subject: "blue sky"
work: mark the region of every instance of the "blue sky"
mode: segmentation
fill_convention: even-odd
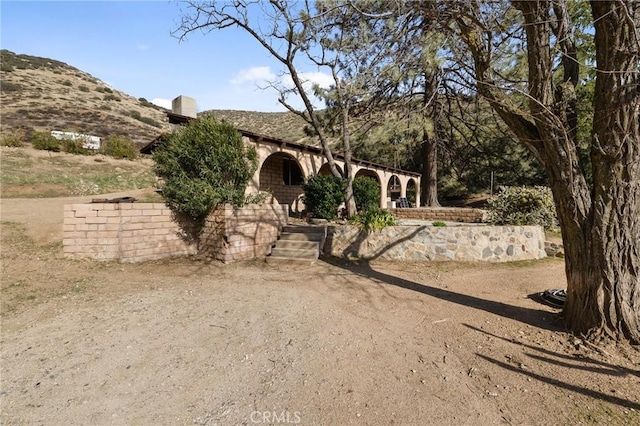
[[[234,29],[190,34],[187,41],[181,42],[170,33],[177,28],[181,13],[179,3],[172,1],[80,1],[72,2],[50,1],[0,1],[0,47],[21,54],[45,57],[61,61],[93,75],[116,89],[138,98],[142,97],[164,106],[170,106],[170,100],[181,94],[196,98],[199,111],[214,109],[229,109],[259,111],[284,111],[274,90],[259,90],[258,85],[264,86],[266,79],[277,79],[280,67],[257,42],[241,31]],[[319,70],[308,69],[303,71],[313,73]]]

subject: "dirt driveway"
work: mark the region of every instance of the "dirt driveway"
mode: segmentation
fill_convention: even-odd
[[[1,424],[91,425],[272,424],[392,425],[531,424],[640,424],[640,352],[630,347],[606,347],[598,352],[557,327],[556,310],[533,301],[527,295],[552,287],[564,287],[563,262],[555,259],[526,263],[491,265],[447,263],[378,263],[357,265],[328,260],[309,266],[270,266],[258,261],[226,266],[192,258],[132,265],[62,259],[58,230],[62,215],[60,200],[3,200],[2,205],[2,311]],[[31,212],[29,218],[17,212]]]

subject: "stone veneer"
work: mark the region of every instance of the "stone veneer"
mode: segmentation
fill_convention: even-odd
[[[271,248],[278,238],[279,233],[288,221],[288,205],[271,204],[273,205],[247,205],[241,208],[236,208],[230,205],[218,206],[207,218],[200,240],[200,253],[226,263],[266,256],[271,253]]]
[[[437,227],[427,225],[421,226],[391,226],[380,231],[367,233],[354,226],[331,226],[325,247],[325,253],[338,257],[350,259],[375,259],[417,261],[439,261],[444,260],[467,261],[483,261],[498,262],[546,258],[544,228],[537,226],[494,226],[472,225]]]

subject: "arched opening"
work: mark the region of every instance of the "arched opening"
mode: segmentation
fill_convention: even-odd
[[[392,175],[389,180],[387,184],[387,196],[390,201],[396,201],[401,195],[401,184],[400,180],[397,175]]]
[[[416,205],[416,201],[418,196],[418,187],[416,183],[415,179],[411,178],[407,184],[407,200],[411,206],[412,207],[421,207]]]
[[[285,153],[276,153],[271,155],[264,161],[260,170],[259,182],[261,191],[267,191],[273,194],[274,198],[281,204],[288,204],[292,212],[297,212],[299,199],[302,193],[301,185],[304,180],[304,175],[298,161],[290,155]]]
[[[324,163],[321,167],[318,172],[318,175],[325,176],[333,175],[332,174],[331,169],[329,163]],[[344,176],[344,172],[342,168],[337,164],[336,165],[342,176]]]
[[[353,184],[353,188],[355,200],[358,211],[367,210],[380,207],[380,201],[382,194],[380,179],[377,173],[374,171],[366,169],[361,169],[356,172]]]

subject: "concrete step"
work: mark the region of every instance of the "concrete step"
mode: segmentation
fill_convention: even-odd
[[[281,257],[271,255],[271,256],[266,257],[267,264],[274,265],[311,265],[315,263],[316,259],[301,258]]]
[[[292,249],[280,248],[277,244],[272,250],[271,256],[278,257],[300,258],[309,259],[317,259],[319,254],[318,248],[306,249]]]
[[[286,232],[282,232],[278,241],[282,240],[293,241],[307,241],[318,242],[323,240],[325,234],[315,233],[308,233]]]
[[[317,234],[315,233],[326,235],[326,226],[310,225],[285,225],[282,230],[284,232],[313,234]]]
[[[312,241],[289,239],[281,239],[276,242],[276,247],[284,249],[312,249],[319,250],[319,241]]]

